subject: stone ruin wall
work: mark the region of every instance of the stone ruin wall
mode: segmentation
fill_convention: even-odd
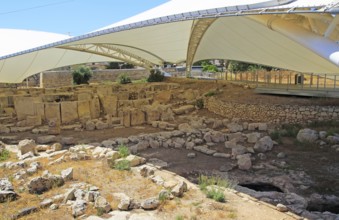
[[[68,125],[80,122],[85,123],[88,121],[109,115],[111,118],[106,120],[115,120],[117,117],[121,119],[120,123],[126,127],[145,124],[147,122],[155,121],[160,119],[160,110],[151,109],[150,105],[156,97],[156,93],[177,88],[178,84],[168,83],[153,83],[148,85],[139,84],[135,85],[127,86],[122,89],[120,85],[98,85],[86,86],[66,87],[59,89],[2,89],[0,95],[0,126],[11,127],[39,126],[47,123],[50,121],[56,121],[63,125]],[[18,119],[14,126],[13,122],[14,118]]]
[[[228,103],[220,101],[213,97],[205,99],[205,108],[212,112],[222,116],[229,119],[235,118],[239,118],[240,120],[258,122],[266,122],[275,124],[284,123],[290,124],[297,123],[304,123],[309,121],[324,120],[328,120],[339,119],[339,106],[307,106],[285,105],[246,104],[232,103]]]
[[[143,78],[148,76],[149,75],[149,71],[144,69],[119,69],[115,70],[109,69],[111,70],[95,70],[93,71],[93,75],[89,82],[91,83],[108,82],[115,82],[117,78],[120,74],[124,73],[128,76],[133,80],[135,80]],[[44,72],[43,79],[43,87],[46,88],[58,88],[66,86],[71,86],[73,85],[73,81],[72,74],[70,71],[51,71],[47,72]]]
[[[120,124],[126,127],[134,126],[161,120],[167,121],[163,117],[164,113],[170,108],[170,112],[181,105],[190,104],[194,104],[196,99],[200,97],[198,91],[180,89],[179,84],[173,83],[154,83],[146,85],[140,83],[122,87],[119,85],[96,85],[86,86],[64,87],[60,89],[38,89],[34,88],[26,89],[2,89],[0,92],[0,125],[21,127],[28,126],[39,126],[47,123],[52,120],[56,120],[63,125],[69,125],[80,122],[84,124],[89,121],[94,119],[98,119],[108,115],[113,118],[103,120],[110,124],[110,120],[120,120]],[[274,124],[283,123],[302,123],[315,120],[326,120],[339,119],[339,106],[305,106],[283,105],[246,104],[222,102],[213,97],[204,99],[205,108],[210,111],[229,119],[237,118],[243,121],[252,122],[265,122]],[[170,100],[174,101],[177,105],[167,105]],[[154,101],[160,103],[160,105],[153,105]],[[12,120],[17,119],[15,123]]]

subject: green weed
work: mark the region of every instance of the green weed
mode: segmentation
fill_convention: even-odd
[[[0,162],[8,160],[10,157],[10,152],[8,150],[4,149],[2,150],[0,150]]]
[[[121,160],[117,162],[114,166],[114,169],[121,170],[130,170],[130,163],[129,161],[124,159],[125,160]]]
[[[126,157],[130,154],[130,152],[127,146],[123,145],[121,145],[118,147],[118,151],[121,157],[125,158]]]

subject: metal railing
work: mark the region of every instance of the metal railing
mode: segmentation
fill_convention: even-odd
[[[258,88],[272,88],[287,89],[310,90],[322,90],[339,91],[339,76],[332,74],[307,74],[297,73],[286,71],[273,71],[269,72],[263,71],[255,71],[251,72],[247,72],[233,73],[227,72],[219,73],[215,73],[215,78],[222,80],[247,83],[254,84]]]

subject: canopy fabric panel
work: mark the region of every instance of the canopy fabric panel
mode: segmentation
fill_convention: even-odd
[[[229,59],[261,64],[303,72],[314,73],[339,73],[339,16],[335,15],[339,12],[339,0],[242,0],[236,1],[214,0],[173,0],[140,14],[90,33],[72,38],[68,36],[49,33],[29,32],[31,37],[25,38],[22,31],[0,30],[0,46],[5,45],[12,50],[2,49],[0,53],[0,82],[17,83],[29,76],[47,70],[70,65],[91,62],[118,61],[129,62],[147,68],[167,62],[174,63],[186,62],[187,71],[195,61],[206,59]]]

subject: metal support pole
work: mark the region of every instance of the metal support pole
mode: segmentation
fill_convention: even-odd
[[[325,90],[326,89],[327,75],[328,74],[325,74],[324,85]]]
[[[319,88],[319,75],[317,75],[317,91]]]

